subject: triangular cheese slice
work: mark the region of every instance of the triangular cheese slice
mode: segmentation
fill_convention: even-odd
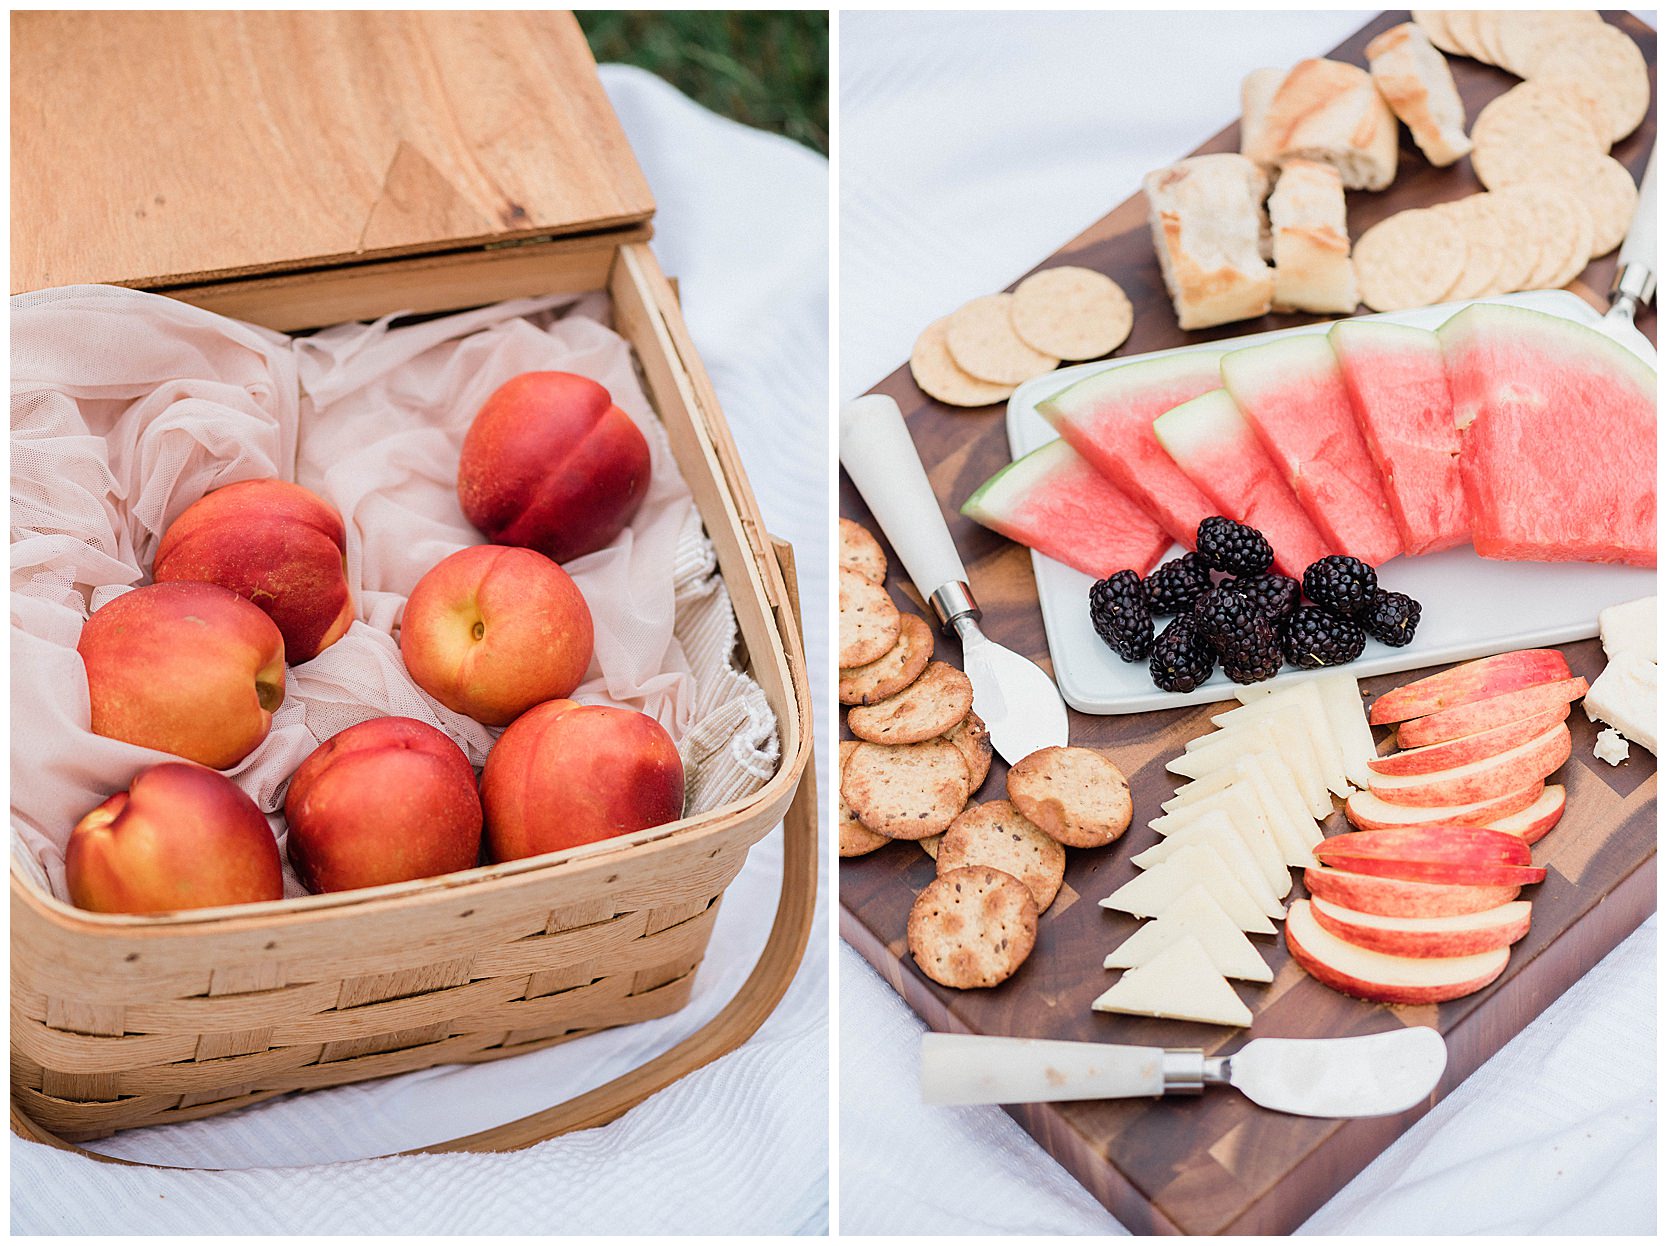
[[[1155,917],[1195,884],[1206,888],[1240,929],[1250,933],[1273,933],[1275,928],[1248,892],[1226,868],[1217,854],[1199,845],[1188,845],[1176,851],[1160,864],[1139,874],[1100,902],[1101,906],[1143,917]]]
[[[1290,876],[1284,865],[1282,852],[1253,797],[1236,786],[1231,786],[1171,814],[1165,814],[1150,821],[1149,826],[1165,837],[1202,814],[1214,810],[1224,812],[1247,845],[1265,881],[1276,897],[1288,894],[1291,886]]]
[[[1225,813],[1219,810],[1209,810],[1130,860],[1140,869],[1153,868],[1182,848],[1191,844],[1201,845],[1216,853],[1234,876],[1268,916],[1283,919],[1285,910],[1264,877],[1250,850]]]
[[[1293,815],[1275,792],[1272,782],[1261,765],[1252,760],[1240,763],[1240,790],[1247,791],[1269,827],[1278,852],[1284,865],[1302,868],[1317,866],[1311,847],[1323,838],[1323,833],[1315,820],[1307,815],[1306,809],[1299,806]]]
[[[1153,921],[1147,922],[1104,959],[1105,969],[1134,968],[1146,963],[1172,944],[1187,936],[1196,937],[1219,972],[1229,977],[1263,983],[1272,982],[1272,971],[1246,935],[1241,932],[1204,887],[1194,886]]]
[[[1319,690],[1334,734],[1342,750],[1345,772],[1351,784],[1362,790],[1366,790],[1373,773],[1369,763],[1378,757],[1377,746],[1360,693],[1357,680],[1345,672],[1337,671],[1318,677],[1312,681]]]
[[[1285,706],[1294,706],[1300,714],[1303,728],[1311,744],[1328,788],[1336,796],[1346,799],[1351,790],[1344,768],[1343,755],[1319,689],[1312,681],[1304,681],[1290,686],[1258,702],[1233,708],[1212,716],[1212,722],[1225,731],[1241,726],[1253,727],[1272,714],[1283,711]]]
[[[1167,764],[1167,770],[1196,779],[1273,746],[1286,762],[1298,784],[1311,818],[1323,819],[1333,812],[1331,797],[1299,711],[1294,705],[1272,713],[1265,722],[1209,734],[1190,742],[1184,753]]]
[[[1168,946],[1144,965],[1126,971],[1119,981],[1091,1004],[1094,1010],[1199,1022],[1209,1024],[1244,1027],[1252,1024],[1252,1014],[1211,960],[1198,938],[1187,935]]]

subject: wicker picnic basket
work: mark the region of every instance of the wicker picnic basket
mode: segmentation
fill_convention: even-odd
[[[14,257],[13,291],[84,280],[144,286],[274,328],[289,329],[385,314],[471,306],[526,294],[604,289],[713,542],[738,620],[744,668],[762,688],[778,720],[781,766],[759,791],[709,813],[581,849],[393,886],[169,916],[125,917],[85,913],[51,897],[12,869],[12,1121],[15,1132],[62,1146],[132,1127],[205,1117],[290,1092],[332,1086],[449,1063],[491,1060],[676,1011],[688,999],[726,888],[760,838],[783,824],[783,878],[775,921],[761,957],[735,999],[699,1031],[641,1068],[561,1106],[429,1149],[507,1149],[605,1121],[747,1039],[778,1003],[801,958],[815,908],[817,836],[810,691],[799,629],[791,549],[769,537],[669,283],[645,243],[652,202],[611,117],[578,26],[566,14],[37,14],[14,29],[14,67],[36,65],[32,86],[86,101],[76,67],[106,83],[168,49],[176,89],[190,91],[190,49],[197,43],[324,40],[367,57],[419,41],[441,59],[536,46],[526,89],[558,89],[578,128],[566,140],[612,181],[575,206],[570,182],[555,207],[516,203],[501,236],[459,240],[455,201],[439,221],[399,218],[404,235],[340,261],[327,242],[281,238],[267,263],[156,265],[155,250],[195,245],[189,229],[125,260],[60,237],[52,264]],[[54,146],[55,135],[33,132],[14,143],[14,165]],[[380,200],[343,207],[344,219],[377,218]],[[72,273],[62,259],[117,266]],[[55,110],[42,107],[35,124],[50,130]],[[46,51],[80,46],[82,61]],[[469,143],[466,124],[446,141]]]

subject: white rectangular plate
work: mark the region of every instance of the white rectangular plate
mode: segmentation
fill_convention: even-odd
[[[1381,569],[1381,586],[1413,596],[1424,608],[1416,637],[1408,647],[1392,648],[1370,639],[1361,658],[1343,668],[1358,678],[1464,660],[1513,649],[1554,645],[1596,636],[1598,612],[1607,606],[1655,594],[1655,569],[1573,563],[1507,562],[1482,559],[1467,546],[1431,555],[1395,558]],[[1098,638],[1088,618],[1087,597],[1092,578],[1032,550],[1040,604],[1056,680],[1066,702],[1079,711],[1103,715],[1140,712],[1229,699],[1237,688],[1219,671],[1192,693],[1166,693],[1153,685],[1145,662],[1125,663]],[[1036,412],[1036,403],[1080,379],[1127,363],[1200,349],[1223,350],[1297,334],[1326,332],[1334,321],[1088,364],[1057,371],[1023,384],[1009,400],[1006,426],[1014,459],[1056,438],[1053,428]],[[1596,327],[1602,317],[1578,296],[1565,291],[1536,291],[1488,300],[1522,306]],[[1458,303],[1364,318],[1434,328],[1467,304]],[[1655,359],[1640,334],[1619,339],[1654,366]],[[1264,686],[1277,686],[1308,674],[1288,667]],[[1165,560],[1183,552],[1178,545],[1163,556]]]

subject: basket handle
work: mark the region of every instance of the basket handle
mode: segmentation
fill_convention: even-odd
[[[571,1100],[487,1130],[400,1153],[493,1152],[522,1149],[568,1132],[605,1125],[686,1075],[732,1051],[749,1039],[779,1004],[803,956],[816,910],[818,837],[816,774],[813,751],[783,822],[783,875],[776,913],[766,944],[749,977],[728,1005],[701,1028],[650,1062]],[[783,635],[794,637],[803,651],[795,562],[790,544],[771,536],[770,547],[786,588]],[[11,1127],[17,1135],[102,1162],[150,1167],[88,1150],[56,1136],[19,1111],[14,1101],[11,1111]]]

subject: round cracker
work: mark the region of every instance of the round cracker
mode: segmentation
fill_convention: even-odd
[[[948,316],[930,324],[917,339],[910,358],[911,371],[919,388],[930,397],[944,404],[961,407],[980,407],[1005,401],[1016,386],[991,384],[968,374],[956,364],[947,347]]]
[[[916,614],[900,612],[901,626],[897,643],[884,655],[873,662],[840,671],[838,694],[841,703],[847,705],[869,705],[897,694],[916,681],[925,669],[934,651],[935,639],[930,626]]]
[[[1506,237],[1500,234],[1488,195],[1484,193],[1441,205],[1435,210],[1446,216],[1465,243],[1465,259],[1458,278],[1440,300],[1446,302],[1479,298],[1491,292],[1505,262]]]
[[[1639,191],[1630,171],[1614,158],[1606,156],[1600,161],[1596,174],[1585,186],[1577,188],[1582,201],[1589,211],[1593,223],[1592,258],[1603,255],[1620,246],[1629,230],[1638,205]]]
[[[1619,142],[1633,132],[1647,115],[1651,93],[1650,73],[1644,57],[1634,40],[1615,26],[1598,22],[1546,42],[1525,68],[1530,79],[1564,77],[1577,80],[1599,99],[1608,122],[1610,143]]]
[[[916,680],[892,696],[850,710],[847,721],[852,734],[866,741],[883,744],[905,744],[916,743],[944,735],[964,719],[972,708],[972,686],[966,675],[947,663],[933,660]]]
[[[1012,328],[1034,350],[1069,361],[1089,360],[1110,354],[1128,338],[1133,326],[1133,305],[1117,283],[1098,271],[1072,266],[1063,266],[1036,272],[1015,287],[1011,308]]]
[[[1535,220],[1534,229],[1543,247],[1539,259],[1525,289],[1552,289],[1564,286],[1583,270],[1590,259],[1593,227],[1591,215],[1573,192],[1564,186],[1541,183],[1518,188],[1531,206]]]
[[[930,740],[912,744],[887,745],[861,743],[845,764],[841,781],[841,795],[865,827],[894,839],[918,840],[945,831],[965,804],[969,793],[967,767],[960,751],[944,740]]]
[[[967,807],[954,821],[944,835],[936,857],[938,874],[973,865],[989,866],[1018,878],[1031,893],[1039,913],[1047,911],[1063,883],[1066,863],[1065,848],[1022,815],[1009,801],[1000,800]]]
[[[1556,82],[1531,81],[1520,84],[1486,104],[1472,128],[1472,167],[1479,181],[1490,189],[1540,181],[1552,176],[1580,182],[1589,176],[1606,150],[1577,94]]]
[[[843,668],[860,666],[880,658],[895,646],[901,629],[900,613],[883,587],[852,569],[841,566],[839,570],[839,665]]]
[[[970,866],[939,875],[921,891],[910,913],[907,926],[907,945],[922,973],[940,984],[959,989],[994,987],[1014,974],[1034,948],[1038,915],[1034,900],[1024,884],[1009,874],[984,866]]]
[[[889,838],[871,830],[862,824],[841,795],[839,806],[838,828],[839,836],[839,856],[843,858],[864,855],[891,842]],[[842,780],[845,763],[858,746],[857,741],[841,741],[839,751],[840,774]]]
[[[1120,770],[1100,752],[1082,747],[1053,746],[1033,752],[1013,766],[1007,777],[1007,795],[1019,812],[1056,840],[1069,847],[1092,848],[1112,843],[1127,829],[1132,815],[1132,799],[1127,781]]]
[[[1424,31],[1434,45],[1444,53],[1453,54],[1462,54],[1462,50],[1453,40],[1446,21],[1449,11],[1431,10],[1412,10],[1411,14],[1414,20]]]
[[[1472,42],[1475,57],[1483,63],[1496,66],[1502,65],[1502,54],[1499,44],[1498,11],[1473,11],[1467,34]]]
[[[1355,243],[1353,256],[1363,303],[1377,311],[1391,311],[1428,306],[1440,300],[1456,281],[1464,265],[1465,247],[1464,238],[1451,228],[1445,216],[1431,209],[1412,209],[1396,213],[1368,229]]]
[[[993,755],[993,750],[987,726],[975,711],[969,711],[965,719],[946,734],[944,738],[960,749],[968,765],[970,790],[976,793],[987,778]]]
[[[1541,253],[1546,249],[1538,231],[1534,196],[1520,188],[1508,188],[1502,191],[1486,193],[1487,211],[1497,224],[1499,237],[1504,240],[1500,269],[1488,294],[1496,295],[1525,289],[1538,264]]]
[[[961,370],[987,383],[1014,386],[1054,370],[1059,364],[1059,358],[1031,348],[1014,330],[1011,311],[1014,295],[1002,293],[975,298],[950,315],[946,329],[946,343],[951,357]]]
[[[1451,10],[1444,13],[1445,32],[1456,53],[1480,61],[1483,56],[1477,36],[1476,21],[1480,11],[1468,10]]]
[[[838,566],[851,568],[876,584],[884,584],[888,562],[876,538],[862,525],[842,516],[839,521],[839,549]]]
[[[1542,10],[1538,11],[1505,11],[1498,14],[1498,42],[1501,55],[1500,65],[1520,77],[1528,77],[1528,68],[1542,51],[1552,42],[1561,38],[1578,37],[1580,27],[1593,22],[1601,24],[1602,19],[1596,11],[1583,10],[1569,11]]]

